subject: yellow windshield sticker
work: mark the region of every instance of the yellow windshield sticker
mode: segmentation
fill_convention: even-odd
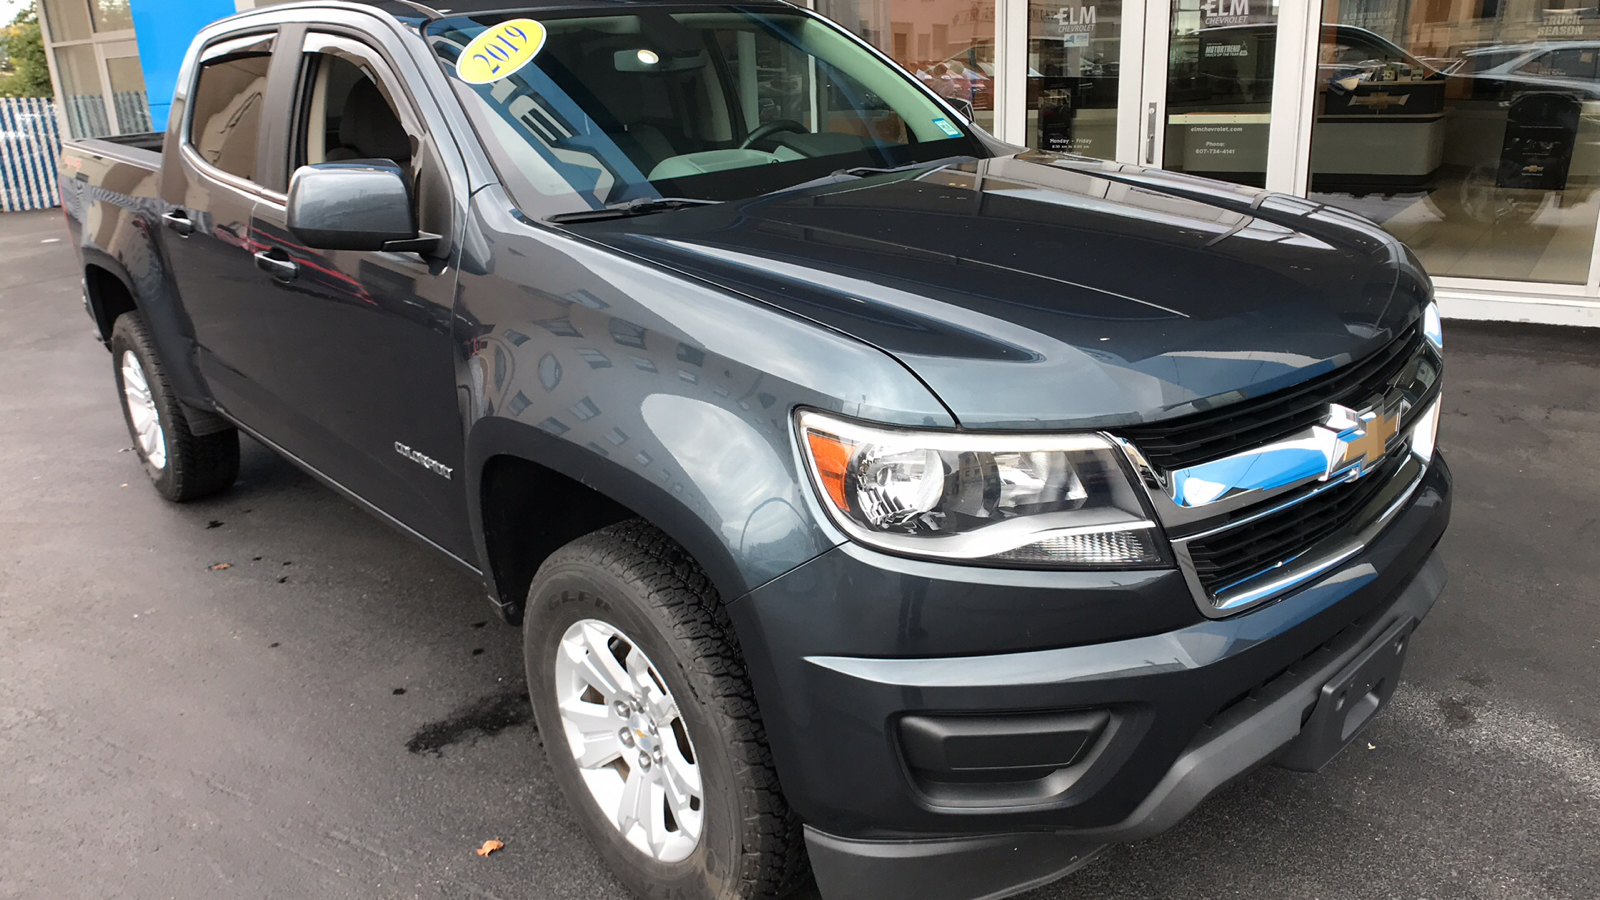
[[[528,19],[514,19],[488,28],[467,45],[457,63],[457,74],[465,81],[475,84],[485,84],[506,78],[530,62],[542,48],[546,39],[546,29],[541,23]]]

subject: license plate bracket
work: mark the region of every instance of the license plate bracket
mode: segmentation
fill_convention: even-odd
[[[1322,687],[1312,712],[1298,736],[1288,744],[1276,764],[1297,771],[1316,772],[1325,766],[1367,726],[1387,703],[1396,689],[1416,620],[1407,618],[1393,624]]]

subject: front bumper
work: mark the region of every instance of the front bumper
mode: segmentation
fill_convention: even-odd
[[[1449,518],[1450,477],[1438,458],[1411,502],[1366,549],[1305,588],[1261,608],[1227,619],[1202,619],[1176,573],[1006,573],[889,559],[853,546],[841,547],[730,604],[748,659],[785,793],[807,825],[808,846],[824,897],[966,899],[1012,894],[1071,871],[1105,844],[1146,838],[1171,827],[1220,786],[1279,755],[1300,733],[1323,685],[1397,621],[1425,617],[1444,584],[1443,566],[1433,551]],[[953,721],[1073,711],[1105,712],[1109,720],[1071,765],[1024,787],[979,783],[951,786],[921,779],[907,762],[904,723],[908,716],[932,715]],[[1130,634],[1127,609],[1140,611],[1157,630]]]

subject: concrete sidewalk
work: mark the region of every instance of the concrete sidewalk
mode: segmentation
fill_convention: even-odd
[[[0,216],[0,756],[0,898],[595,898],[623,896],[570,818],[540,755],[523,696],[519,634],[494,620],[477,584],[249,441],[240,483],[223,497],[179,507],[158,499],[129,451],[106,354],[92,338],[69,245],[58,211]],[[1457,476],[1455,524],[1442,546],[1452,583],[1414,641],[1401,694],[1363,740],[1315,777],[1269,769],[1248,777],[1171,833],[1137,846],[1113,849],[1084,871],[1028,896],[1033,900],[1145,898],[1592,898],[1600,896],[1600,344],[1600,333],[1447,323],[1447,413],[1440,442]],[[472,850],[488,837],[506,841],[505,850],[483,859]]]

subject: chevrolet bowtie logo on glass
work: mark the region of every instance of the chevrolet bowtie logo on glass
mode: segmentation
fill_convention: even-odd
[[[1323,421],[1294,436],[1252,450],[1171,473],[1168,490],[1174,502],[1183,507],[1202,507],[1249,491],[1265,491],[1311,481],[1352,480],[1367,474],[1392,450],[1400,435],[1402,412],[1397,398],[1359,411],[1334,403]]]

